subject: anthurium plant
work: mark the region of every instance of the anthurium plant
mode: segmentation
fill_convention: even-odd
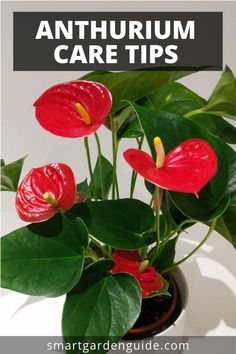
[[[47,132],[66,138],[83,138],[88,164],[89,178],[82,182],[66,164],[59,161],[50,161],[44,166],[35,166],[18,184],[25,157],[6,165],[2,160],[1,190],[16,192],[15,206],[19,216],[26,225],[2,237],[2,287],[30,295],[54,297],[66,295],[62,319],[62,329],[64,336],[78,336],[82,338],[122,338],[138,319],[143,302],[158,296],[166,297],[171,296],[165,274],[182,263],[198,250],[214,229],[236,248],[236,154],[230,145],[236,143],[236,128],[225,118],[236,119],[236,80],[230,69],[226,67],[209,99],[205,100],[183,85],[174,81],[195,72],[185,71],[92,72],[77,80],[56,85],[46,90],[34,103],[36,119]],[[176,244],[183,231],[198,222],[206,224],[209,228],[196,248],[182,259],[175,259]],[[129,195],[120,196],[119,189],[118,152],[121,139],[132,139],[134,147],[123,152],[123,161],[127,162],[132,172]],[[104,157],[99,137],[99,129],[103,124],[110,130],[113,152],[113,162]],[[134,198],[137,176],[143,179],[143,187],[149,196],[149,203]],[[98,153],[96,165],[92,165],[89,141],[94,135]],[[146,140],[149,150],[143,147]]]

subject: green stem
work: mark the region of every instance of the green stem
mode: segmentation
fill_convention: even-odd
[[[96,246],[100,248],[104,255],[105,255],[110,258],[110,255],[104,248],[95,238],[90,235],[89,236],[91,240],[92,240],[95,245],[96,243]]]
[[[156,258],[156,256],[157,256],[160,243],[160,188],[156,186],[155,188],[155,192],[156,204],[156,210],[155,208],[156,216],[155,220],[156,228],[156,244],[154,253],[152,259],[150,263],[152,264]]]
[[[89,144],[88,141],[88,137],[85,137],[84,140],[84,144],[86,152],[87,159],[89,172],[91,181],[91,184],[93,192],[94,199],[97,200],[97,197],[94,181],[92,167],[91,159],[90,154]]]
[[[117,160],[118,146],[117,137],[115,129],[115,125],[113,121],[112,117],[110,117],[110,121],[112,133],[112,142],[113,160],[113,167],[112,186],[112,199],[115,199],[117,195],[117,199],[119,199],[119,190],[117,176]]]
[[[135,186],[137,178],[137,174],[133,169],[131,180],[130,194],[130,198],[133,198],[134,190],[135,190]],[[140,150],[142,146],[144,139],[144,134],[140,139],[140,141],[137,137],[138,146],[138,150]]]
[[[99,171],[100,177],[101,186],[102,196],[103,201],[106,198],[105,193],[105,189],[104,176],[102,163],[102,159],[101,146],[98,134],[95,131],[94,135],[96,140],[98,152]]]
[[[153,193],[150,201],[149,205],[152,206],[154,199],[155,193]]]
[[[172,236],[180,231],[185,224],[191,223],[195,223],[196,221],[196,220],[189,218],[191,219],[187,219],[182,222],[177,226],[175,230],[172,231],[167,239],[171,238]]]
[[[112,258],[112,255],[113,251],[111,246],[108,246],[108,253],[110,258]]]
[[[88,252],[85,254],[85,258],[89,258],[93,260],[94,261],[98,261],[99,259],[94,253]]]
[[[196,115],[202,113],[203,113],[202,108],[198,109],[197,109],[187,113],[183,116],[186,118],[189,118],[194,115]]]
[[[165,269],[162,273],[169,271],[177,266],[178,266],[190,258],[194,253],[198,251],[201,246],[206,242],[214,230],[217,220],[218,219],[214,219],[212,222],[210,227],[206,235],[200,243],[186,256],[177,262],[173,264],[169,267]]]

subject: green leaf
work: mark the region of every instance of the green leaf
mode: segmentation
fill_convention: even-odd
[[[199,194],[199,199],[190,194],[184,193],[179,193],[171,192],[171,197],[174,202],[180,211],[187,216],[200,221],[209,221],[223,213],[228,204],[228,195],[230,198],[230,204],[233,205],[236,201],[236,154],[231,147],[230,147],[221,140],[206,132],[196,124],[188,119],[169,113],[151,111],[133,104],[139,118],[141,124],[146,136],[154,159],[155,159],[155,151],[153,139],[156,135],[162,138],[163,144],[167,153],[183,141],[190,138],[201,138],[207,140],[214,149],[218,158],[218,171],[212,180],[203,188]]]
[[[85,249],[88,243],[88,235],[87,230],[83,222],[78,218],[71,220],[64,214],[57,214],[55,217],[45,222],[32,224],[14,231],[2,238],[2,287],[30,295],[54,297],[62,295],[71,290],[78,282],[80,278],[83,266]]]
[[[153,264],[159,273],[163,272],[166,269],[173,264],[175,256],[175,249],[176,245],[177,237],[171,239],[166,243],[158,257]]]
[[[207,114],[199,114],[191,117],[190,119],[194,121],[194,122],[198,124],[208,132],[215,135],[229,144],[236,144],[236,127],[235,127],[226,121],[226,120],[219,116]]]
[[[80,217],[84,221],[88,228],[90,234],[99,240],[115,248],[134,250],[139,249],[153,242],[153,233],[151,232],[154,222],[154,217],[152,209],[146,204],[138,200],[132,199],[121,199],[119,200],[112,200],[82,203],[75,205],[70,209],[70,213]]]
[[[136,114],[137,113],[133,110],[132,106],[127,106],[129,107],[124,108],[118,116],[119,117],[115,116],[115,122],[118,118],[121,124],[121,116],[122,118],[122,125],[119,125],[119,129],[117,133],[118,138],[137,138],[143,136],[143,131]],[[138,101],[138,104],[144,107],[152,108],[150,101],[146,98],[145,97]],[[123,112],[130,112],[130,114],[128,115],[123,114]]]
[[[87,181],[87,177],[85,180],[78,184],[77,183],[77,187],[76,185],[77,192],[81,192],[85,193],[86,197],[87,195],[87,199],[88,201],[91,197],[90,189]]]
[[[123,109],[113,118],[115,125],[115,132],[119,135],[121,136],[124,129],[123,126],[127,124],[124,123],[131,118],[130,117],[134,114],[135,115],[131,106],[128,106]]]
[[[9,164],[1,166],[1,191],[10,191],[14,192],[18,189],[18,184],[22,168],[26,156]]]
[[[89,80],[99,82],[106,86],[111,93],[112,94],[113,102],[111,113],[115,112],[128,105],[124,100],[130,100],[135,101],[149,94],[158,88],[165,84],[179,79],[190,74],[194,73],[194,71],[176,71],[172,70],[166,71],[156,71],[153,70],[149,71],[136,71],[114,72],[99,75],[97,74],[89,78]]]
[[[179,210],[188,217],[196,219],[196,220],[204,222],[213,220],[223,214],[227,208],[229,204],[229,197],[227,196],[221,199],[217,205],[214,205],[210,196],[208,200],[207,192],[206,194],[205,190],[198,199],[192,195],[184,193],[179,193],[171,192],[171,197],[173,201]]]
[[[141,127],[137,118],[134,118],[130,123],[127,128],[123,133],[121,137],[124,138],[137,138],[141,136],[143,136],[143,132]]]
[[[189,89],[180,83],[173,82],[160,88],[150,95],[149,94],[148,98],[156,111],[163,111],[173,113],[180,115],[184,115],[189,112],[196,109],[201,107],[205,102],[205,100]]]
[[[196,110],[200,108],[206,104],[206,100],[202,98],[192,91],[183,85],[179,83],[174,82],[167,85],[157,90],[152,94],[148,97],[156,111],[163,111],[172,113],[184,116],[185,115],[190,112]],[[190,119],[196,122],[208,132],[213,134],[219,137],[228,143],[232,144],[236,144],[236,128],[221,117],[219,116],[208,114],[199,114],[193,115]]]
[[[109,192],[112,182],[113,165],[103,156],[101,156],[102,163],[103,177],[104,182],[105,196],[107,196]],[[98,157],[93,174],[94,186],[95,184],[96,195],[98,199],[103,199],[102,194],[101,183],[101,179],[99,167],[99,157]],[[93,195],[93,191],[91,181],[89,186],[90,190],[90,194],[94,197]]]
[[[229,207],[225,212],[217,221],[215,228],[215,230],[226,238],[234,247],[236,250],[236,208],[235,206],[233,207]]]
[[[208,101],[206,105],[196,111],[196,113],[211,113],[217,115],[222,116],[233,119],[236,119],[236,79],[230,68],[226,66],[225,70],[222,74],[220,79],[215,88]]]
[[[172,295],[168,292],[169,286],[169,284],[167,280],[165,278],[164,280],[164,284],[162,289],[156,292],[153,293],[148,297],[151,298],[158,296],[170,296]]]
[[[64,306],[62,320],[62,329],[65,342],[71,341],[71,337],[79,338],[85,342],[89,342],[92,338],[92,342],[102,342],[110,339],[113,342],[123,337],[136,321],[140,313],[141,307],[141,289],[134,277],[128,274],[122,273],[115,275],[106,272],[110,266],[103,261],[99,261],[85,269],[78,285],[67,297]],[[100,349],[99,354],[104,353],[107,351]],[[78,353],[72,350],[67,353]]]
[[[1,159],[1,167],[5,165],[5,163],[4,159]]]

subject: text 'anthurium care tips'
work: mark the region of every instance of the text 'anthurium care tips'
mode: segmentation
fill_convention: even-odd
[[[96,131],[103,123],[112,106],[112,100],[110,92],[101,84],[84,80],[78,80],[56,85],[47,90],[38,98],[34,104],[36,110],[35,114],[38,121],[44,129],[56,135],[64,137],[73,138],[87,136]]]
[[[20,218],[24,221],[31,222],[38,222],[46,220],[50,218],[56,214],[58,210],[65,211],[72,207],[76,198],[76,188],[74,175],[70,167],[62,163],[55,163],[47,165],[41,167],[32,169],[27,175],[21,183],[16,194],[16,209]]]
[[[186,140],[176,147],[166,155],[160,138],[156,137],[154,140],[155,149],[157,154],[155,162],[152,157],[145,152],[137,149],[129,149],[124,153],[124,157],[128,164],[139,174],[147,180],[157,186],[171,191],[187,193],[192,193],[197,196],[199,192],[210,180],[215,174],[217,170],[217,157],[212,147],[204,139],[195,138]]]
[[[157,273],[154,267],[148,265],[148,261],[146,260],[142,262],[141,261],[138,253],[134,251],[117,251],[113,253],[112,258],[115,262],[115,266],[111,269],[113,274],[125,272],[130,274],[134,276],[138,282],[141,288],[142,292],[142,298],[146,298],[153,294],[158,292],[163,289],[164,284],[164,280],[161,275]]]

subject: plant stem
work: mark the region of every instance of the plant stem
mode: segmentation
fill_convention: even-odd
[[[217,220],[217,218],[213,220],[209,229],[206,235],[200,243],[186,256],[177,262],[173,264],[169,267],[165,269],[162,273],[169,271],[177,266],[181,264],[191,257],[194,253],[198,251],[198,250],[207,240],[210,236],[214,230]]]
[[[101,186],[102,196],[103,201],[106,198],[105,193],[105,189],[104,176],[102,162],[102,158],[101,147],[99,137],[97,133],[95,131],[94,135],[96,140],[98,152],[99,171],[100,177]]]
[[[117,178],[117,158],[118,148],[117,135],[115,129],[115,125],[113,121],[112,117],[110,117],[110,121],[112,133],[112,142],[113,160],[113,167],[112,186],[112,199],[115,199],[117,195],[117,199],[119,199],[119,190]]]
[[[156,216],[155,220],[156,228],[156,244],[154,253],[152,259],[150,263],[152,264],[154,261],[158,253],[159,246],[160,242],[160,188],[156,186],[155,189],[155,190],[156,206],[155,210]]]
[[[87,252],[89,253],[85,254],[85,258],[90,258],[94,261],[98,261],[99,259],[95,254]]]
[[[96,243],[96,246],[100,248],[104,255],[105,255],[110,258],[110,255],[104,248],[95,238],[90,235],[89,236],[90,238],[95,245]]]
[[[108,246],[108,253],[110,258],[112,258],[112,255],[113,251],[111,246]]]
[[[191,219],[187,219],[180,223],[176,228],[176,229],[171,232],[168,238],[168,239],[174,235],[175,234],[179,232],[185,224],[191,223],[195,223],[197,221],[194,219],[189,218]]]
[[[201,108],[199,109],[197,109],[187,113],[183,116],[186,118],[189,118],[194,115],[196,115],[204,112],[202,110]]]
[[[155,192],[154,194],[153,192],[149,205],[152,206],[154,199]]]
[[[137,174],[133,169],[131,180],[130,194],[130,198],[133,198],[134,190],[135,190],[135,186],[137,178]],[[144,134],[140,139],[140,141],[138,138],[136,139],[138,143],[138,150],[140,150],[142,146],[144,139]]]
[[[168,233],[167,235],[162,241],[158,250],[157,257],[158,257],[167,243],[172,237],[173,236],[177,233],[179,235],[175,236],[178,238],[181,232],[182,227],[186,224],[196,222],[196,220],[192,219],[188,219],[186,220],[185,220],[176,227],[176,229]]]
[[[97,200],[97,197],[94,181],[92,167],[90,153],[89,145],[88,141],[88,137],[85,137],[84,140],[84,144],[86,152],[87,159],[89,172],[90,176],[91,183],[93,192],[94,199]]]

